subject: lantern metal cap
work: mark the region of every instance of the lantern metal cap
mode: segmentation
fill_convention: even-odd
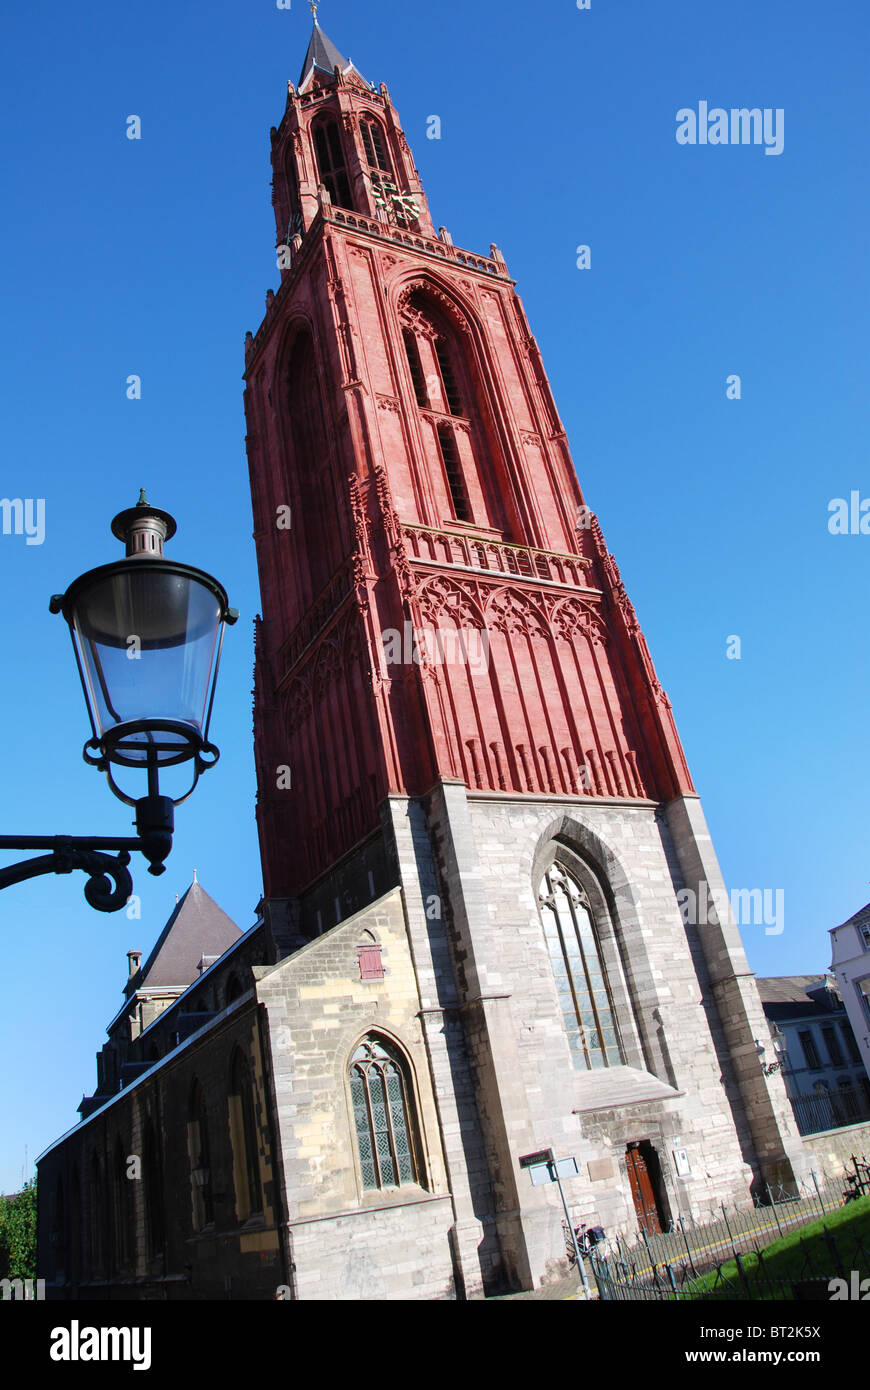
[[[125,543],[127,556],[139,558],[162,558],[164,541],[172,539],[177,529],[177,523],[170,513],[150,505],[143,487],[136,506],[124,510],[115,516],[111,524],[112,533],[119,540]]]

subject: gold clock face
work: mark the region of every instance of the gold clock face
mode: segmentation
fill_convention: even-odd
[[[401,192],[395,184],[389,179],[372,177],[373,198],[376,205],[402,221],[415,220],[419,217],[419,208],[415,196],[409,192]]]

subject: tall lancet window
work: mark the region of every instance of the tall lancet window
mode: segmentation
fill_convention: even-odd
[[[292,144],[288,149],[285,165],[285,178],[288,213],[288,225],[286,231],[286,241],[290,242],[294,235],[302,234],[304,229],[295,157]]]
[[[378,122],[370,118],[363,118],[360,126],[366,157],[370,171],[381,171],[389,175],[393,173],[388,157],[382,128]]]
[[[369,117],[361,120],[360,129],[366,165],[375,207],[385,213],[400,226],[409,226],[418,222],[419,208],[416,198],[397,186],[384,130],[376,119]]]
[[[320,180],[330,194],[333,204],[350,210],[354,208],[339,129],[335,121],[329,120],[317,125],[314,131],[314,140]]]
[[[503,471],[493,425],[476,364],[470,331],[462,327],[452,313],[433,301],[425,289],[415,289],[400,302],[400,323],[408,369],[408,383],[419,411],[426,413],[421,428],[432,477],[441,472],[444,485],[437,489],[438,520],[451,520],[498,529],[509,535],[512,530],[506,518],[505,501],[509,488]]]
[[[556,983],[562,1015],[575,1068],[588,1070],[620,1065],[623,1060],[615,1014],[590,903],[584,889],[559,864],[553,863],[544,875],[539,892],[539,900],[545,935]]]
[[[369,1037],[360,1044],[351,1061],[350,1086],[363,1189],[386,1188],[419,1181],[415,1151],[413,1118],[406,1069],[399,1058],[379,1038]]]

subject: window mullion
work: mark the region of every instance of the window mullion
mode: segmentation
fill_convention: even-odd
[[[374,1166],[378,1190],[382,1189],[383,1186],[380,1161],[377,1149],[377,1142],[373,1108],[372,1104],[369,1081],[370,1064],[361,1067],[363,1078],[366,1103],[372,1147]]]
[[[585,948],[571,897],[566,893],[570,915],[579,950],[591,1008],[594,1018],[603,1060],[605,1066],[609,1065],[606,1050],[602,1027],[594,990],[589,974]],[[601,967],[601,976],[606,988],[605,973],[599,956],[599,963]]]
[[[579,1033],[587,1065],[591,1070],[591,1062],[588,1050],[585,1028],[583,1023],[581,1010],[576,990],[576,986],[568,952],[565,943],[560,916],[557,906],[554,905],[553,913],[555,920],[560,943],[575,1011]],[[554,896],[554,904],[558,901]]]

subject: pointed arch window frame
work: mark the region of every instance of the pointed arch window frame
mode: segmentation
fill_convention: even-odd
[[[346,150],[339,123],[334,115],[330,114],[317,120],[313,126],[311,135],[315,156],[318,182],[326,188],[334,205],[351,212],[357,211],[354,200]]]
[[[390,158],[387,134],[381,123],[372,115],[366,115],[360,119],[360,131],[368,169],[375,173],[385,174],[392,179],[394,172]]]
[[[500,532],[506,539],[521,540],[521,531],[504,491],[506,456],[496,423],[497,403],[487,382],[480,338],[481,324],[472,307],[460,304],[434,275],[407,279],[397,288],[395,302],[408,370],[409,398],[433,431],[436,454],[444,471],[452,515],[443,519],[462,525],[476,525]],[[431,357],[430,375],[419,361],[423,340],[428,342],[427,358]],[[433,386],[440,400],[434,400],[429,388]]]
[[[194,1076],[190,1087],[188,1099],[188,1142],[192,1203],[192,1227],[196,1234],[214,1225],[215,1218],[211,1155],[211,1139],[205,1090],[199,1076]]]
[[[346,1069],[346,1077],[351,1126],[353,1130],[357,1177],[363,1196],[400,1192],[404,1188],[427,1188],[412,1067],[406,1053],[394,1040],[372,1030],[360,1038],[352,1050]],[[397,1133],[395,1105],[390,1101],[385,1067],[392,1067],[399,1082],[404,1137]],[[383,1102],[372,1096],[370,1076],[373,1071],[382,1076]],[[402,1175],[403,1159],[409,1176]],[[398,1181],[389,1181],[391,1173]]]
[[[264,1210],[263,1178],[260,1166],[259,1141],[255,1108],[255,1083],[250,1061],[241,1047],[235,1046],[230,1063],[228,1100],[230,1107],[230,1127],[237,1215],[241,1221],[263,1218]]]
[[[581,877],[558,856],[553,854],[538,873],[537,902],[557,992],[563,999],[567,991],[559,989],[560,978],[566,981],[573,1006],[575,1024],[571,1024],[563,1004],[562,1013],[573,1064],[577,1070],[593,1072],[627,1064],[626,1042],[615,1000],[595,909]],[[563,907],[558,896],[560,892],[565,901]],[[607,1034],[612,1034],[612,1042],[607,1041]],[[596,1038],[601,1046],[593,1046]]]

